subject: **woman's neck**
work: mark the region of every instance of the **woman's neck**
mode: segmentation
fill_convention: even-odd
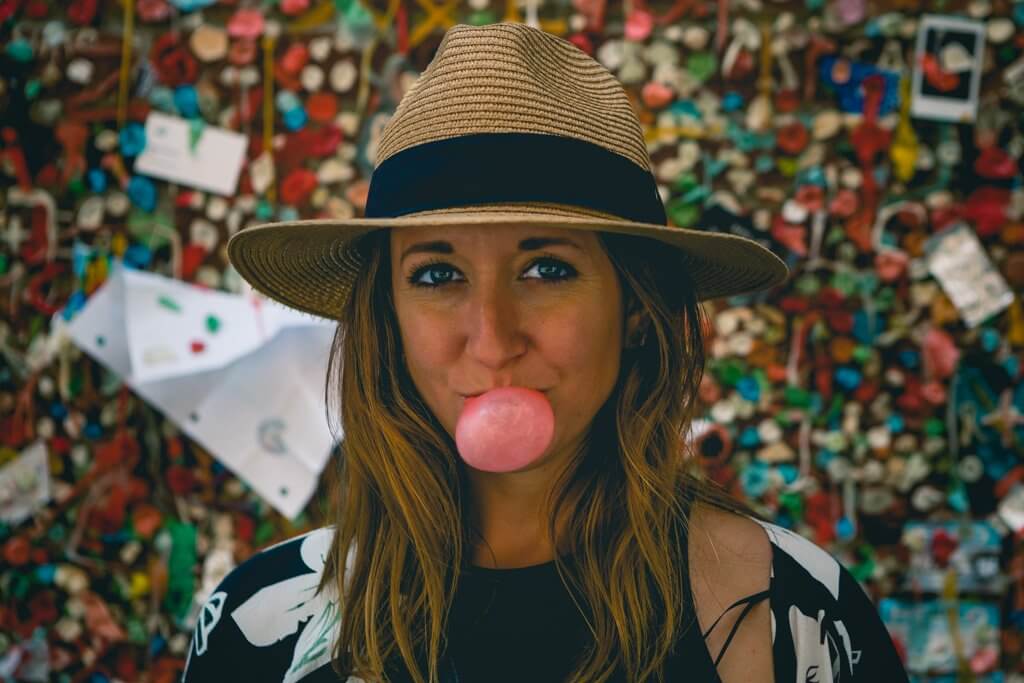
[[[471,565],[493,568],[514,568],[535,565],[554,560],[554,544],[549,532],[549,513],[547,507],[552,485],[556,480],[555,462],[549,462],[529,471],[498,474],[471,470],[469,476],[472,505],[475,527],[483,539],[470,549]]]

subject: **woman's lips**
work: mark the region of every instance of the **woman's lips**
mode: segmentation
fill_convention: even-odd
[[[475,398],[490,390],[478,392],[472,393],[465,393],[459,392],[459,395],[463,398]],[[551,389],[531,389],[546,395]]]
[[[460,414],[465,408],[468,402],[477,398],[488,392],[480,392],[467,394],[459,393],[460,401],[459,410]],[[537,389],[534,391],[538,391],[541,393],[549,400],[551,399],[548,393],[551,389]]]

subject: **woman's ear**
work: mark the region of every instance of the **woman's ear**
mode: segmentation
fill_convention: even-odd
[[[641,306],[637,305],[631,307],[626,317],[625,332],[624,336],[625,342],[624,344],[625,348],[636,348],[641,347],[645,343],[647,334],[650,324],[650,318],[645,310]]]

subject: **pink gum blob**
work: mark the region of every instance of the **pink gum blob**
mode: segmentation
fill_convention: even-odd
[[[508,387],[493,390],[466,401],[456,427],[456,444],[460,455],[467,464],[476,469],[491,472],[511,472],[525,467],[540,457],[550,445],[554,432],[554,413],[546,397],[540,392],[520,387]]]

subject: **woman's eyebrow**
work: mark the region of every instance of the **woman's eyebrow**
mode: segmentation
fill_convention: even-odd
[[[404,262],[405,258],[416,253],[431,253],[450,254],[454,253],[454,249],[450,243],[445,241],[432,241],[428,242],[415,243],[404,250],[399,263]]]
[[[566,238],[542,237],[535,237],[522,240],[519,244],[520,251],[530,251],[542,249],[551,246],[568,246],[584,252],[583,247],[573,240]]]
[[[584,252],[583,247],[573,240],[567,238],[547,237],[532,237],[521,240],[518,246],[520,251],[533,251],[552,246],[568,246]],[[413,254],[420,253],[453,254],[455,250],[451,243],[441,240],[416,243],[411,245],[402,252],[400,263],[404,262],[405,258]]]

